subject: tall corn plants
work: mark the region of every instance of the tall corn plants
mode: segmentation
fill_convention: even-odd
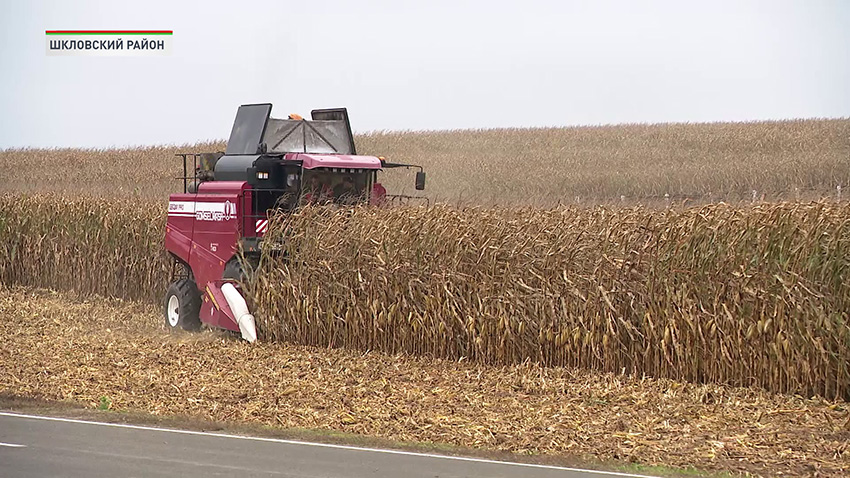
[[[164,207],[158,203],[88,197],[65,198],[48,195],[2,195],[0,199],[0,240],[3,244],[0,254],[0,280],[5,283],[42,287],[130,299],[159,300],[170,275],[170,264],[162,248],[162,239],[164,232]]]
[[[244,284],[265,339],[279,341],[504,364],[525,361],[693,381],[762,386],[772,390],[850,398],[850,328],[848,324],[850,257],[850,206],[825,202],[805,204],[764,204],[746,207],[718,205],[682,210],[611,209],[459,208],[334,209],[310,208],[272,220],[266,244],[281,243],[281,252],[265,257],[253,282]],[[164,208],[161,204],[83,197],[0,195],[0,281],[160,303],[172,267],[162,248]]]
[[[848,397],[850,329],[847,324],[850,264],[850,207],[817,203],[805,205],[785,204],[738,208],[721,205],[681,211],[618,210],[437,208],[334,211],[310,208],[279,220],[268,236],[285,244],[283,255],[268,258],[251,290],[266,338],[322,346],[340,346],[501,364],[531,360],[543,363],[688,380],[762,386],[769,389]]]

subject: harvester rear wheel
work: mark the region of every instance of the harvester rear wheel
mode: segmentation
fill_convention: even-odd
[[[165,298],[164,305],[164,315],[167,328],[172,329],[181,328],[185,330],[195,330],[199,329],[201,324],[199,316],[201,301],[200,294],[193,280],[187,279],[179,279],[171,284],[168,288]]]

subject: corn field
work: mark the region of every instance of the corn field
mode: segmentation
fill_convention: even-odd
[[[263,259],[261,272],[246,287],[265,340],[475,361],[489,364],[538,363],[692,381],[763,387],[770,390],[850,398],[850,329],[847,324],[850,295],[850,206],[840,202],[741,205],[716,205],[680,210],[584,208],[452,208],[339,209],[309,208],[274,220],[266,240],[281,241],[283,252]],[[3,195],[0,201],[0,281],[159,303],[171,272],[171,263],[161,249],[165,208],[159,203],[76,197]]]
[[[764,205],[742,208],[720,205],[677,211],[586,209],[458,209],[446,207],[381,211],[361,209],[343,213],[311,208],[279,221],[268,237],[285,243],[285,254],[267,260],[251,289],[266,337],[291,342],[507,364],[525,361],[693,381],[761,386],[773,390],[850,397],[850,329],[847,324],[850,264],[850,206],[823,203]]]
[[[165,219],[164,206],[158,203],[79,196],[66,198],[47,195],[2,195],[0,199],[0,239],[5,247],[0,250],[0,279],[3,283],[75,291],[85,295],[92,294],[135,300],[159,301],[170,277],[171,265],[162,247]]]
[[[677,203],[686,200],[697,203],[751,201],[754,193],[763,200],[811,200],[835,195],[837,186],[850,186],[850,118],[737,123],[628,125],[415,132],[378,132],[356,135],[358,153],[384,156],[390,160],[422,165],[428,173],[427,196],[432,200],[464,205],[543,206],[610,203],[664,204],[666,196]],[[116,149],[20,149],[0,150],[0,192],[56,192],[70,194],[87,193],[120,198],[132,197],[158,201],[181,189],[182,163],[173,155],[178,152],[201,152],[224,151],[224,141],[177,146],[163,146]],[[415,194],[412,175],[404,171],[385,171],[381,180],[392,194]]]

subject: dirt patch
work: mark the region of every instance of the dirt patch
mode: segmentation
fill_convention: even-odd
[[[273,427],[322,430],[407,442],[426,442],[530,455],[563,456],[705,470],[748,472],[766,476],[845,476],[850,468],[850,410],[845,403],[765,393],[757,390],[635,378],[532,365],[487,367],[455,362],[262,343],[251,345],[217,332],[171,335],[162,328],[158,311],[147,305],[111,300],[83,301],[49,291],[0,290],[0,394],[48,400],[67,400],[95,408],[143,412],[158,416],[184,416],[211,422],[245,422]]]

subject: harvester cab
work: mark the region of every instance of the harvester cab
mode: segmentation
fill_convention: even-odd
[[[360,204],[380,205],[397,196],[390,196],[378,181],[378,172],[390,168],[417,168],[415,188],[421,191],[425,186],[425,174],[420,165],[387,162],[383,157],[357,155],[346,108],[312,110],[310,121],[294,114],[283,120],[270,117],[272,104],[252,104],[240,106],[224,153],[178,153],[183,161],[183,193],[170,195],[164,247],[175,260],[175,273],[165,297],[164,314],[168,328],[198,329],[202,324],[239,332],[245,340],[254,341],[257,337],[254,320],[240,291],[240,282],[248,271],[258,260],[271,213],[275,211],[291,211],[305,204],[346,206]]]

